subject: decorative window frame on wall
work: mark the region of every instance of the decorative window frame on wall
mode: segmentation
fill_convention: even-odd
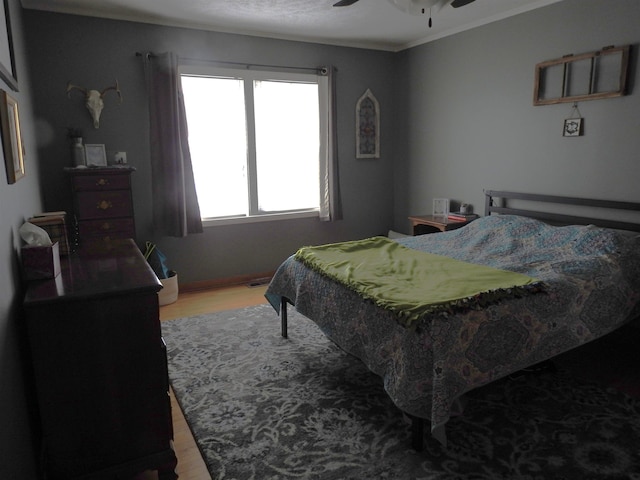
[[[356,158],[360,159],[380,157],[380,110],[379,103],[369,88],[358,100],[356,106]]]
[[[534,105],[546,105],[616,97],[626,95],[630,45],[618,47],[610,46],[598,51],[576,55],[570,54],[558,59],[538,63],[535,68]]]

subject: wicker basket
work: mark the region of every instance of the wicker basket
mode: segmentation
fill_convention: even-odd
[[[179,288],[178,287],[178,274],[174,271],[169,272],[169,277],[165,279],[160,279],[161,284],[162,282],[163,288],[158,292],[159,304],[161,306],[173,303],[177,300]]]

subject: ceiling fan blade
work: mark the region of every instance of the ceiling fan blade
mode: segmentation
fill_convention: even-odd
[[[337,7],[349,6],[357,2],[359,0],[341,0],[339,1],[332,6]]]
[[[454,0],[451,2],[451,6],[454,8],[458,8],[466,5],[471,3],[476,0]]]

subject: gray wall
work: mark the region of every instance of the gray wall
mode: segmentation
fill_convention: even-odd
[[[23,290],[20,278],[19,250],[21,245],[18,229],[27,218],[42,210],[38,177],[38,153],[35,147],[35,130],[32,112],[31,82],[28,74],[22,14],[19,0],[9,0],[9,9],[13,35],[19,92],[14,92],[0,79],[0,87],[17,100],[25,149],[26,176],[10,186],[6,179],[3,154],[0,148],[1,171],[0,176],[0,384],[0,453],[0,479],[31,480],[36,478],[33,426],[34,396],[30,377],[29,362],[25,339],[24,320],[21,310]]]
[[[395,228],[408,231],[407,215],[431,212],[432,198],[444,197],[473,204],[477,212],[483,210],[483,188],[636,201],[640,201],[637,182],[640,177],[640,96],[637,86],[637,47],[640,40],[640,3],[636,0],[566,0],[556,4],[405,51],[399,54],[399,112],[394,154],[397,166],[395,181]],[[571,116],[572,104],[533,106],[534,66],[541,61],[598,50],[604,46],[632,44],[630,95],[611,99],[580,102],[578,106],[585,123],[584,136],[568,138],[561,135],[564,119]]]
[[[271,271],[302,245],[358,238],[386,232],[392,224],[393,194],[389,180],[392,176],[393,84],[393,53],[282,41],[77,16],[25,11],[29,40],[29,60],[35,82],[36,112],[40,127],[40,153],[43,160],[41,174],[47,210],[70,209],[70,199],[63,167],[71,165],[65,133],[67,127],[82,128],[86,143],[104,143],[108,153],[127,150],[129,163],[138,169],[133,175],[135,211],[139,244],[149,240],[156,242],[169,259],[169,266],[179,272],[180,283],[203,281]],[[206,228],[205,233],[178,239],[157,237],[151,230],[151,201],[147,107],[142,65],[135,52],[148,50],[158,52],[171,50],[186,58],[252,63],[299,66],[335,65],[338,70],[338,114],[340,170],[345,220],[333,223],[320,222],[316,219],[292,220]],[[382,158],[373,160],[355,160],[355,103],[369,87],[380,102],[382,114]],[[115,77],[119,81],[124,101],[119,105],[115,95],[107,94],[99,130],[94,130],[79,94],[68,99],[65,92],[67,81],[89,88],[101,88],[113,84]]]
[[[636,183],[640,169],[639,98],[633,80],[629,97],[579,103],[586,125],[584,137],[562,138],[562,121],[571,114],[571,104],[532,107],[533,71],[535,63],[567,54],[591,51],[612,44],[639,44],[640,4],[637,0],[569,0],[397,54],[262,39],[21,10],[18,0],[10,0],[20,84],[19,100],[27,157],[27,176],[13,186],[0,179],[0,379],[4,389],[0,399],[0,450],[8,461],[0,461],[0,478],[36,479],[29,412],[33,406],[20,309],[23,292],[19,274],[17,229],[26,217],[37,211],[69,208],[68,182],[61,169],[71,164],[65,137],[67,126],[85,129],[87,143],[105,143],[109,152],[124,150],[138,170],[133,176],[139,241],[156,240],[186,282],[269,271],[300,245],[367,236],[385,231],[393,223],[396,229],[408,231],[407,215],[430,212],[432,197],[445,197],[469,202],[480,209],[484,187],[640,201]],[[342,185],[346,220],[329,225],[306,220],[211,228],[204,235],[183,239],[154,238],[150,228],[148,128],[142,70],[136,51],[170,49],[190,57],[249,62],[301,65],[335,64],[339,70],[339,118]],[[354,104],[366,88],[371,88],[382,106],[382,159],[354,160]],[[100,129],[94,131],[78,97],[69,100],[64,93],[67,80],[91,88],[104,88],[116,78],[125,96],[121,105],[108,97]],[[631,79],[637,74],[637,54],[633,51]]]

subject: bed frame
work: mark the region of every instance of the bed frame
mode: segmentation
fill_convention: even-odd
[[[640,232],[640,218],[637,223],[607,218],[589,217],[577,215],[556,213],[534,210],[527,208],[532,203],[538,204],[563,205],[570,207],[594,208],[599,209],[604,216],[614,211],[640,212],[640,203],[548,195],[511,192],[507,191],[485,190],[485,216],[493,214],[510,214],[539,219],[552,224],[571,225],[584,225],[593,224],[602,227]],[[423,447],[424,423],[423,419],[404,413],[411,419],[412,441],[412,447],[417,451],[421,451]],[[286,299],[282,298],[280,308],[281,332],[282,337],[287,338],[288,332],[287,304],[293,304]],[[523,207],[508,207],[508,200],[512,200]]]
[[[542,211],[530,210],[526,208],[510,208],[508,200],[520,200],[526,202],[525,206],[530,203],[536,203],[586,207],[601,209],[602,214],[606,214],[607,210],[640,212],[640,203],[581,198],[536,194],[520,193],[505,191],[485,190],[485,217],[493,213],[518,215],[535,218],[552,223],[563,224],[575,224],[582,225],[593,224],[602,227],[640,232],[640,223],[636,223],[619,220],[602,218],[593,218],[575,215],[554,213]],[[498,197],[502,202],[496,201]]]

